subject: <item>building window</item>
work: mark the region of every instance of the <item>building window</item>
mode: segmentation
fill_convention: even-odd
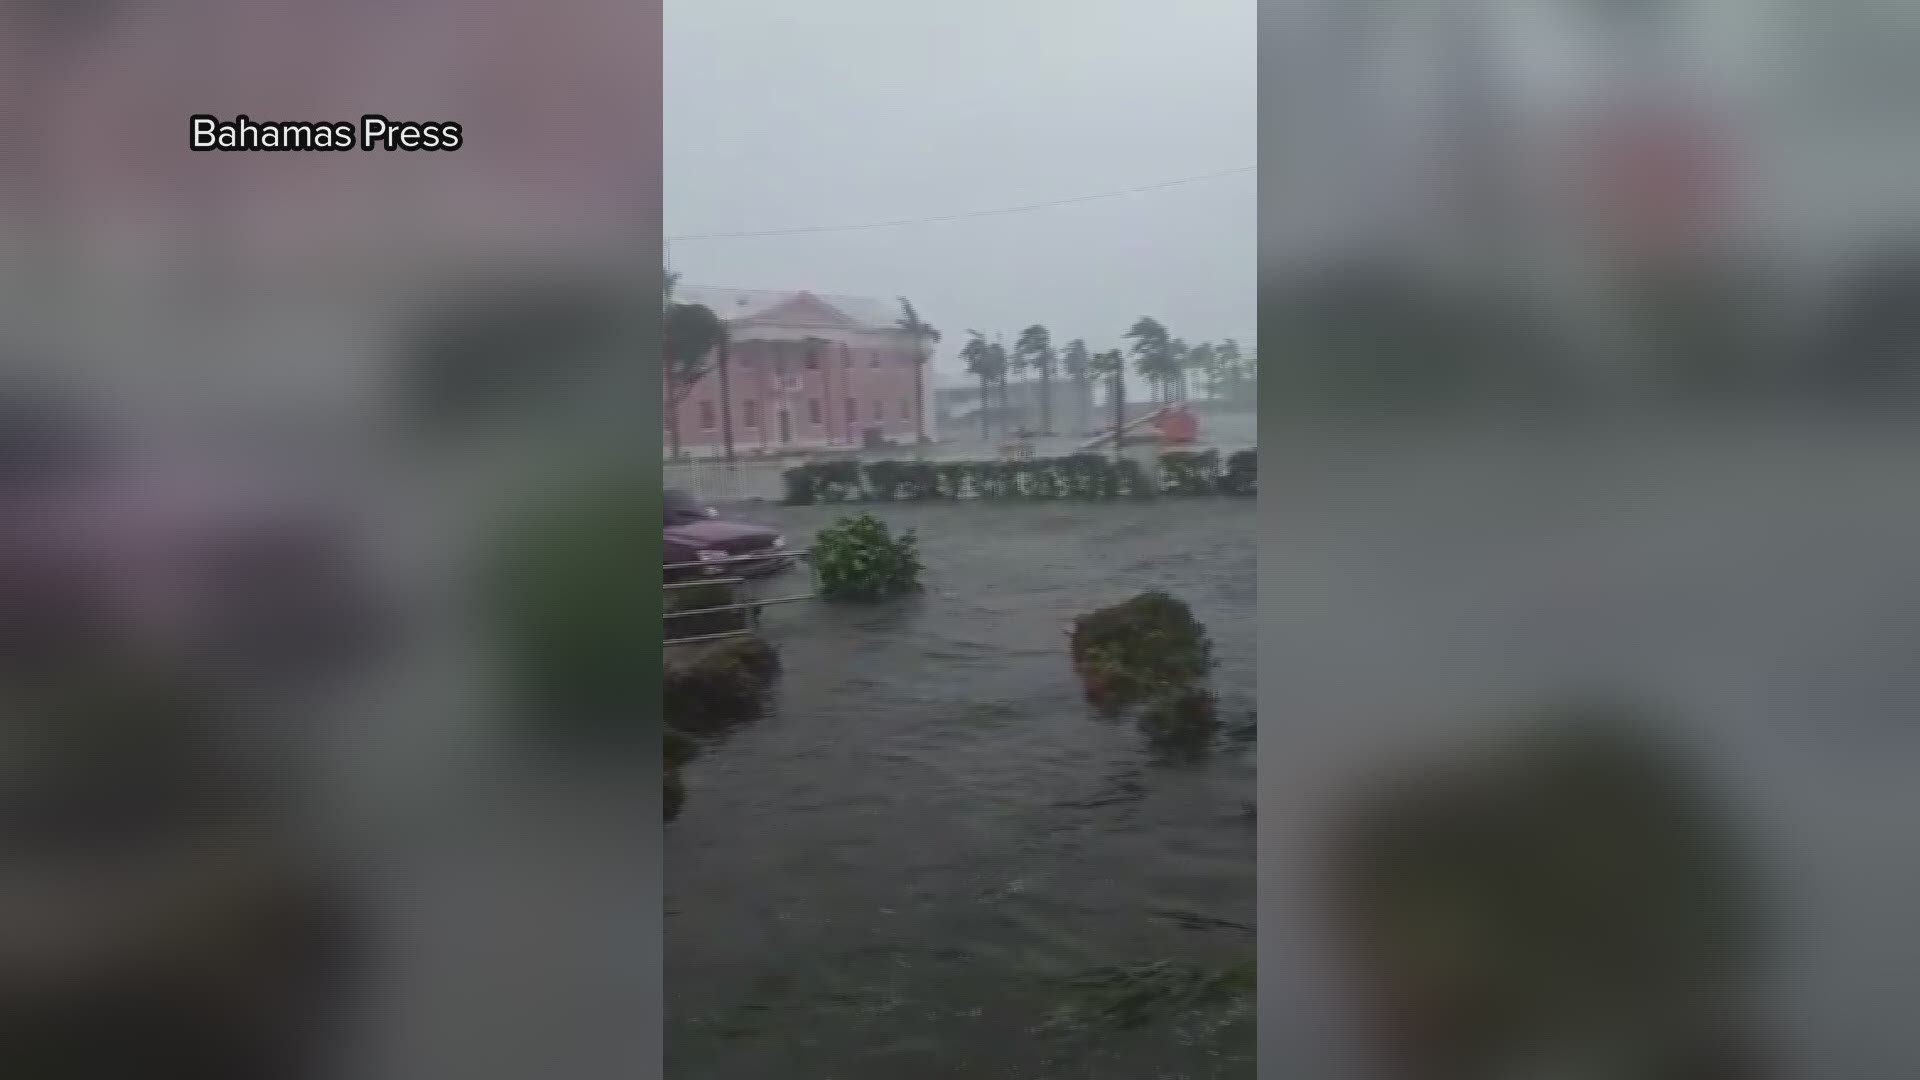
[[[809,347],[806,354],[805,361],[806,369],[810,371],[817,371],[820,367],[820,359],[817,351]]]
[[[858,417],[858,412],[856,400],[850,397],[845,400],[845,412],[844,414],[849,425],[857,421]]]
[[[715,411],[714,403],[710,401],[700,401],[699,405],[700,427],[705,430],[711,430],[716,426]]]
[[[821,425],[821,403],[819,399],[808,399],[809,424],[817,426]]]
[[[884,411],[882,402],[876,400],[872,402],[872,419],[877,422],[884,421]]]
[[[743,413],[743,426],[750,428],[757,428],[759,420],[758,415],[758,402],[754,400],[748,400],[744,402]]]
[[[911,412],[909,399],[904,398],[900,400],[899,420],[907,420],[911,419]]]

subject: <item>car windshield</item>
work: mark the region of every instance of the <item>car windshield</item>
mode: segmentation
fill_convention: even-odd
[[[664,494],[664,525],[671,526],[703,520],[707,515],[703,506],[683,491],[667,490]]]

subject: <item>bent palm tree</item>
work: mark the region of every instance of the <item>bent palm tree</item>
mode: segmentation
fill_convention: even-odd
[[[1218,363],[1216,347],[1212,343],[1204,342],[1190,349],[1186,359],[1189,370],[1198,374],[1205,382],[1207,399],[1211,401],[1219,398],[1224,379],[1222,370]]]
[[[1171,339],[1165,326],[1150,317],[1142,317],[1123,336],[1131,341],[1136,370],[1156,388],[1155,400],[1162,401],[1169,398],[1173,373],[1170,353]]]
[[[1024,366],[1038,375],[1040,391],[1041,434],[1052,435],[1051,385],[1059,360],[1052,346],[1049,332],[1043,325],[1035,324],[1025,329],[1016,342],[1015,353],[1023,358]]]
[[[911,302],[903,296],[899,298],[902,314],[895,325],[910,338],[915,350],[914,386],[917,444],[924,447],[928,441],[925,423],[925,369],[932,356],[932,347],[941,340],[940,332],[920,318]]]
[[[1214,348],[1214,362],[1219,371],[1228,397],[1237,400],[1245,394],[1246,365],[1236,339],[1227,338]]]
[[[983,442],[992,439],[989,424],[989,405],[991,398],[991,389],[997,377],[991,346],[979,331],[969,330],[969,339],[963,347],[960,355],[967,372],[978,379],[981,385],[980,406],[981,426]]]
[[[1075,414],[1075,432],[1084,433],[1088,426],[1090,401],[1089,368],[1091,357],[1084,340],[1076,339],[1066,345],[1062,355],[1062,365],[1074,388]]]
[[[1013,371],[1013,365],[1007,348],[997,339],[988,346],[989,356],[989,365],[993,373],[1000,392],[1000,423],[1003,435],[1010,430],[1009,426],[1012,410],[1009,379]]]

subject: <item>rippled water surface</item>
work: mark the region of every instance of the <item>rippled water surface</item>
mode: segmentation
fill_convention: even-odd
[[[678,1078],[1067,1078],[1252,1077],[1252,1023],[1231,1009],[1187,1015],[1134,1032],[1071,1035],[1036,1031],[1065,998],[1054,980],[1100,965],[1174,960],[1213,968],[1250,956],[1253,941],[1234,927],[1203,929],[1166,913],[1185,912],[1247,926],[1254,922],[1253,748],[1256,508],[1252,500],[1164,500],[1142,504],[894,505],[870,508],[894,526],[918,529],[926,563],[924,596],[867,609],[790,604],[767,619],[786,666],[771,714],[711,747],[687,769],[687,810],[666,831],[667,1076]],[[1167,760],[1152,753],[1130,721],[1098,719],[1081,701],[1066,652],[1071,617],[1153,587],[1184,598],[1213,635],[1220,664],[1215,678],[1229,732],[1204,760]],[[728,511],[783,526],[799,544],[847,508],[757,506]],[[789,574],[764,586],[779,593],[803,581]]]

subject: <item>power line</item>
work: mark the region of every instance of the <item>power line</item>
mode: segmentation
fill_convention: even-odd
[[[705,240],[772,237],[887,228],[954,221],[1027,212],[1143,193],[1255,172],[1256,166],[1246,166],[1124,189],[1018,205],[912,218],[860,223],[795,227],[780,229],[705,233],[668,237],[667,243]]]

